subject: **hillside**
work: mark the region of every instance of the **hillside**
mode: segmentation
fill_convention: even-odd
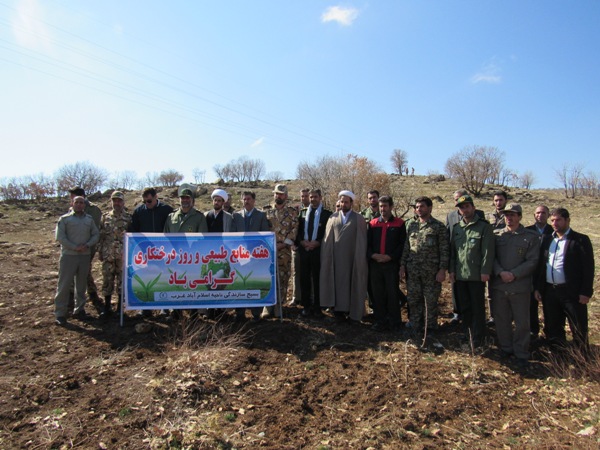
[[[300,308],[284,306],[284,319],[235,324],[231,315],[194,324],[184,321],[175,325],[153,318],[149,333],[136,333],[138,319],[130,318],[121,329],[115,319],[102,323],[92,305],[87,305],[92,321],[71,320],[65,329],[53,324],[53,300],[57,282],[59,248],[54,240],[55,220],[69,208],[65,198],[37,203],[0,203],[0,447],[5,448],[159,449],[174,448],[356,449],[439,448],[598,448],[600,382],[600,308],[596,297],[590,304],[590,324],[595,360],[589,364],[565,364],[535,345],[531,370],[521,373],[508,361],[502,360],[493,344],[476,351],[461,343],[459,330],[449,324],[450,284],[445,282],[441,301],[442,329],[425,348],[420,338],[403,333],[389,334],[372,332],[369,317],[360,325],[300,317]],[[591,236],[597,263],[600,259],[600,201],[583,197],[565,202],[558,192],[513,190],[509,194],[524,207],[524,224],[530,224],[536,203],[567,207],[571,211],[573,228]],[[443,219],[452,208],[451,195],[457,186],[450,180],[431,184],[423,177],[400,177],[394,183],[394,192],[435,197],[433,216]],[[265,184],[253,188],[257,193],[257,206],[270,203],[272,186]],[[201,211],[209,208],[211,185],[195,202]],[[177,205],[176,190],[164,189],[159,195],[170,204]],[[140,198],[140,192],[127,192],[126,205],[131,211]],[[488,192],[476,201],[479,208],[490,211],[491,199]],[[105,211],[109,206],[109,195],[91,197]],[[247,186],[226,186],[236,199]],[[302,183],[289,181],[290,192],[298,193]],[[101,282],[100,265],[96,259],[94,269],[97,284]]]

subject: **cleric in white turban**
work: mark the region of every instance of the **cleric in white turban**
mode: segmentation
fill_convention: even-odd
[[[216,189],[212,192],[211,197],[211,198],[215,198],[213,197],[218,196],[222,198],[225,203],[227,201],[229,197],[226,191],[222,189]]]
[[[321,308],[333,308],[335,315],[342,320],[348,318],[353,321],[360,322],[365,314],[365,299],[367,295],[367,224],[361,215],[352,210],[355,195],[350,190],[343,190],[338,194],[341,209],[332,214],[326,225],[325,235],[321,244],[320,297]]]
[[[346,196],[352,199],[353,202],[355,199],[355,194],[349,190],[343,190],[339,192],[338,197]]]

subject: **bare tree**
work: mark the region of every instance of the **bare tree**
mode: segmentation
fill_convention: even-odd
[[[140,182],[138,186],[139,189],[142,189],[146,187],[155,187],[160,185],[160,175],[156,172],[146,172],[145,176],[144,177]]]
[[[265,172],[265,163],[259,159],[252,160],[245,156],[242,156],[236,160],[233,160],[222,166],[217,164],[213,168],[218,177],[226,181],[234,182],[259,181],[263,176]]]
[[[568,163],[564,163],[560,168],[555,170],[556,173],[561,183],[565,197],[568,198],[575,198],[578,192],[578,188],[580,187],[583,171],[583,164],[579,163],[572,165]]]
[[[315,163],[301,162],[297,168],[297,178],[303,180],[308,187],[321,189],[325,204],[330,205],[335,203],[338,192],[344,189],[349,189],[357,195],[354,204],[355,208],[360,209],[367,196],[367,192],[373,189],[377,189],[381,192],[389,192],[390,186],[389,176],[380,169],[377,164],[364,157],[350,154],[343,158],[328,156],[321,157]]]
[[[199,168],[194,168],[192,171],[192,175],[194,179],[195,184],[202,184],[206,181],[205,180],[206,171]]]
[[[581,186],[582,195],[586,195],[594,197],[598,197],[600,194],[600,180],[597,174],[593,172],[588,172],[587,174],[583,175],[580,182]]]
[[[404,170],[408,167],[408,155],[406,151],[399,149],[394,149],[391,156],[391,160],[394,171],[402,175]]]
[[[180,173],[173,169],[167,169],[169,170],[162,171],[159,176],[159,181],[163,186],[168,187],[175,187],[183,180],[184,176]]]
[[[279,171],[273,171],[266,173],[265,178],[266,180],[270,180],[276,182],[280,181],[281,180],[285,177],[284,176],[283,172]]]
[[[468,190],[476,196],[480,194],[486,184],[497,180],[503,168],[504,158],[504,153],[495,147],[480,146],[472,145],[464,148],[450,157],[445,164],[445,169],[448,176],[459,180],[463,187]]]
[[[82,161],[66,165],[58,169],[55,175],[56,187],[59,194],[65,193],[71,188],[77,186],[83,188],[88,193],[96,192],[104,185],[108,178],[108,172],[104,169],[98,167],[87,161]]]
[[[124,189],[128,190],[134,187],[139,184],[136,172],[129,170],[121,172],[116,172],[113,177],[109,180],[108,184],[109,188],[114,189]]]
[[[527,171],[522,174],[522,175],[518,177],[519,185],[523,188],[529,190],[531,187],[535,182],[536,178],[532,171]]]

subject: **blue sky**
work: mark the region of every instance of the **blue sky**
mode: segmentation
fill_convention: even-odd
[[[312,0],[199,1],[107,0],[0,0],[0,144],[3,150],[0,178],[53,172],[64,164],[85,159],[112,172],[134,170],[140,175],[175,168],[191,182],[193,168],[206,169],[206,181],[214,181],[213,167],[244,155],[264,160],[267,172],[277,171],[294,178],[298,163],[324,155],[343,156],[351,152],[375,160],[389,172],[392,149],[404,149],[417,174],[443,172],[446,159],[467,145],[495,146],[506,153],[506,166],[517,172],[534,171],[537,187],[559,187],[555,170],[566,164],[582,164],[588,172],[599,173],[600,111],[600,1],[511,0],[495,1],[346,1],[341,3]]]

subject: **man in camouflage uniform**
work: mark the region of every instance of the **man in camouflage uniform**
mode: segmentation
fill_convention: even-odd
[[[288,285],[291,274],[291,248],[294,244],[296,238],[298,227],[298,211],[293,207],[287,205],[288,195],[287,187],[282,184],[278,184],[273,191],[274,199],[274,207],[266,211],[267,219],[269,223],[271,231],[275,233],[277,252],[278,294],[278,304],[283,304],[287,296]],[[265,307],[260,317],[267,318],[273,315],[273,307]]]
[[[97,228],[99,229],[102,216],[102,211],[98,206],[90,202],[86,197],[84,188],[79,187],[75,187],[69,190],[71,201],[73,201],[75,197],[80,196],[85,199],[85,213],[91,216]],[[93,277],[92,270],[93,261],[97,248],[96,244],[90,248],[90,266],[87,278],[87,293],[90,300],[94,302],[100,302],[100,298],[98,296],[97,286]],[[73,286],[71,289],[71,294],[73,291]],[[73,297],[72,293],[70,297]]]
[[[445,280],[450,256],[449,239],[446,226],[438,220],[432,217],[432,200],[427,197],[419,197],[415,201],[416,220],[411,220],[407,225],[407,237],[402,255],[400,273],[401,278],[408,274],[407,281],[407,291],[411,323],[417,332],[421,332],[425,324],[428,330],[436,330],[438,326],[438,301],[441,290],[441,283]],[[425,308],[427,312],[424,318]]]
[[[111,313],[111,297],[116,287],[118,299],[118,310],[120,310],[122,298],[121,292],[123,261],[123,248],[124,234],[131,224],[133,216],[124,210],[124,194],[119,191],[114,191],[111,196],[112,208],[110,212],[105,213],[102,217],[100,228],[100,238],[98,246],[99,259],[102,263],[102,272],[103,276],[102,291],[105,303],[104,308],[99,317],[106,319]]]
[[[369,205],[364,209],[360,213],[365,219],[367,223],[376,218],[380,217],[379,200],[379,191],[375,190],[369,191],[367,196]]]

